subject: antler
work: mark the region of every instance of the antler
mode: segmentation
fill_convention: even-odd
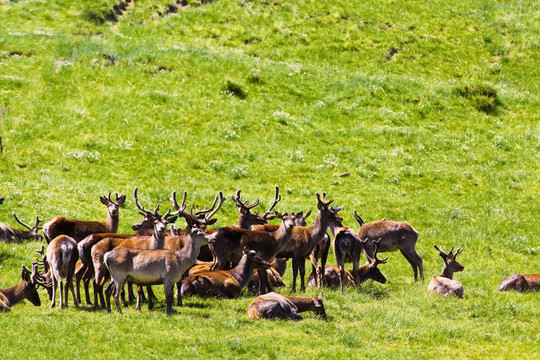
[[[259,200],[257,197],[253,204],[249,205],[249,201],[247,201],[243,202],[240,195],[241,190],[239,188],[236,193],[236,199],[232,194],[231,197],[232,199],[235,203],[237,207],[245,211],[249,211],[251,209],[255,207],[259,204]]]
[[[441,248],[436,245],[433,246],[440,252],[440,256],[444,258],[450,258],[451,256],[452,250],[453,252],[453,246],[451,249],[449,253],[445,253]]]
[[[20,220],[18,218],[15,213],[12,213],[12,215],[18,223],[25,227],[26,228],[30,231],[33,231],[33,228],[27,225]]]
[[[135,187],[134,190],[134,198],[137,208],[147,215],[152,217],[156,219],[160,219],[161,218],[159,214],[158,213],[159,207],[159,203],[156,207],[155,210],[151,211],[148,210],[141,206],[138,200],[137,191],[138,191],[138,187]]]
[[[118,193],[116,193],[116,198],[115,202],[119,205],[123,204],[125,202],[126,198],[127,197],[123,194],[119,196],[118,197]]]
[[[45,288],[49,288],[53,286],[52,280],[47,278],[43,273],[38,271],[39,267],[38,263],[33,261],[32,266],[32,273],[31,277],[32,283],[36,285],[40,285]]]
[[[217,194],[216,196],[213,204],[210,210],[214,209],[212,212],[206,215],[205,214],[204,220],[205,224],[209,224],[210,220],[215,213],[219,210],[226,199],[226,198],[221,191],[220,191],[218,195]],[[214,208],[218,200],[218,196],[219,196],[219,203],[215,209]]]
[[[278,202],[281,201],[281,195],[279,195],[279,186],[276,186],[275,198],[273,203],[263,216],[264,219],[268,219],[268,215],[273,212],[273,209]]]
[[[373,240],[372,243],[374,244],[374,248],[373,257],[369,256],[366,252],[366,257],[368,260],[368,262],[374,266],[376,266],[379,264],[383,264],[387,262],[388,258],[388,257],[382,260],[379,259],[377,255],[378,249],[382,238],[377,239],[379,240]],[[362,241],[365,245],[369,239],[367,238]]]
[[[365,223],[361,217],[360,217],[356,211],[355,209],[354,212],[353,212],[355,220],[357,221],[360,226],[361,226]]]
[[[334,200],[332,199],[328,201],[326,201],[325,196],[326,198],[326,194],[324,191],[322,194],[322,200],[319,193],[316,193],[318,200],[319,204],[322,205],[327,208],[329,204],[331,204]]]

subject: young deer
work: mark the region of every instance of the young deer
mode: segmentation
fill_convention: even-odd
[[[519,274],[513,273],[511,276],[501,282],[501,283],[497,289],[497,291],[503,291],[514,290],[518,292],[535,291],[540,291],[540,274]]]
[[[19,220],[15,213],[11,213],[17,222],[27,229],[27,231],[14,229],[6,224],[0,223],[0,241],[11,242],[16,243],[20,243],[25,240],[34,240],[39,241],[43,238],[38,232],[41,228],[38,223],[42,221],[37,215],[36,218],[35,225],[31,227]]]
[[[82,240],[89,235],[95,233],[116,233],[118,228],[119,218],[119,208],[125,201],[125,195],[121,195],[120,198],[116,193],[116,200],[112,201],[110,197],[111,193],[109,193],[108,198],[104,196],[100,196],[101,202],[108,207],[108,216],[105,222],[91,221],[84,221],[58,216],[44,224],[43,231],[48,244],[53,239],[60,235],[66,235],[72,238],[77,242]]]
[[[423,268],[423,264],[422,260],[415,250],[415,246],[418,238],[418,232],[411,226],[404,222],[387,221],[385,220],[368,223],[365,223],[355,210],[354,215],[360,226],[357,234],[358,238],[362,240],[367,238],[374,239],[382,238],[378,251],[381,252],[391,252],[399,250],[411,265],[413,269],[415,281],[418,279],[418,271],[419,269],[421,279],[424,280]],[[373,246],[368,243],[365,248],[365,253],[374,254],[370,250]]]
[[[46,254],[51,274],[53,285],[51,308],[54,308],[56,304],[56,293],[58,286],[60,293],[60,308],[68,307],[68,291],[71,291],[73,298],[75,307],[79,306],[74,292],[73,279],[76,264],[78,260],[77,243],[73,238],[65,235],[59,235],[51,241],[48,245]],[[63,278],[66,278],[65,288]]]
[[[317,193],[318,205],[319,212],[313,225],[310,227],[297,226],[293,228],[292,235],[292,240],[287,248],[278,253],[276,257],[283,258],[292,258],[293,274],[293,280],[292,291],[296,292],[296,279],[299,271],[300,272],[301,290],[305,291],[305,258],[310,256],[312,264],[316,269],[318,284],[322,284],[322,276],[323,270],[318,263],[317,259],[313,254],[313,250],[317,244],[321,241],[326,234],[329,224],[342,221],[342,217],[338,215],[339,208],[328,207],[334,200],[325,201],[326,193],[323,193],[322,200],[319,193]]]
[[[194,275],[190,275],[182,281],[181,291],[183,296],[215,297],[224,298],[236,298],[240,295],[241,291],[249,282],[255,270],[262,270],[270,268],[270,264],[261,257],[257,255],[255,251],[245,248],[243,256],[237,266],[229,270],[220,270],[204,272]]]
[[[319,297],[304,298],[287,296],[272,292],[267,294],[259,296],[251,303],[247,314],[250,319],[264,318],[269,319],[298,320],[304,319],[298,314],[307,311],[311,311],[320,316],[325,320],[327,319],[323,303],[323,299]]]
[[[194,264],[201,246],[211,243],[215,241],[213,237],[202,230],[197,228],[189,228],[190,234],[189,239],[181,250],[153,250],[135,249],[120,247],[106,253],[104,259],[106,265],[110,273],[112,281],[116,289],[115,296],[115,301],[118,312],[122,314],[119,302],[120,291],[123,287],[125,281],[129,280],[138,285],[152,285],[163,284],[166,298],[166,312],[168,316],[172,314],[173,296],[173,291],[174,285],[180,281],[185,271]],[[109,303],[108,305],[108,311],[110,311]],[[181,296],[179,300],[181,305]]]
[[[439,276],[434,276],[431,281],[428,287],[428,291],[437,294],[447,296],[455,295],[459,298],[463,298],[463,285],[458,281],[452,279],[454,271],[455,272],[463,271],[464,267],[456,261],[457,255],[463,251],[459,247],[453,255],[453,246],[449,253],[445,253],[436,245],[433,246],[438,250],[440,255],[444,262],[444,266],[442,274]]]
[[[26,299],[36,306],[40,306],[41,302],[37,290],[38,283],[36,282],[36,278],[38,275],[37,264],[34,264],[31,273],[23,264],[21,272],[22,281],[16,285],[5,289],[0,289],[0,312],[5,312],[10,311],[10,308],[22,301]]]

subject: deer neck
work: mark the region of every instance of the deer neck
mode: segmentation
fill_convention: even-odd
[[[110,233],[117,233],[118,229],[119,221],[119,215],[113,216],[109,213],[107,218],[105,222],[105,226],[106,226]]]
[[[313,224],[310,228],[310,237],[312,241],[310,242],[314,243],[318,243],[324,236],[325,235],[329,225],[324,216],[322,216],[321,212],[318,212],[317,216],[314,223]]]
[[[186,268],[192,265],[195,261],[200,252],[200,248],[199,246],[195,246],[194,242],[195,242],[191,236],[192,235],[188,235],[188,240],[184,242],[184,246],[179,250],[177,250],[177,254],[179,254],[181,261],[182,262],[187,264]]]
[[[1,289],[0,292],[1,292],[5,295],[9,302],[9,307],[11,307],[25,299],[24,290],[27,285],[25,281],[22,281],[18,283],[18,284],[11,287],[5,289]]]
[[[288,297],[289,301],[290,301],[297,307],[298,311],[298,312],[313,311],[315,307],[314,302],[312,298],[311,298],[310,298]]]
[[[440,277],[444,277],[452,280],[453,276],[453,272],[452,270],[445,266],[441,275],[440,276]]]
[[[253,266],[248,259],[248,256],[244,255],[241,259],[237,266],[233,270],[232,268],[231,274],[239,284],[241,289],[246,286],[251,279],[253,275],[253,270],[254,272]]]
[[[358,284],[355,285],[358,285],[368,280],[369,279],[368,274],[369,276],[370,265],[368,264],[363,266],[358,269]]]
[[[271,233],[272,237],[273,236],[277,243],[276,249],[278,249],[278,252],[283,250],[288,243],[290,242],[292,234],[292,228],[288,230],[285,226],[284,222],[282,222],[280,226],[276,231]]]
[[[150,245],[149,249],[163,249],[164,247],[165,238],[165,234],[162,236],[159,235],[158,231],[154,228],[152,236],[150,240]]]

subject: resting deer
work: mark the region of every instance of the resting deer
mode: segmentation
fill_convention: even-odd
[[[189,228],[189,238],[182,249],[178,250],[153,250],[135,249],[120,247],[106,253],[104,259],[106,265],[109,271],[116,290],[115,295],[115,301],[118,312],[122,314],[119,302],[119,295],[125,281],[128,280],[138,285],[152,285],[163,284],[166,300],[166,312],[168,316],[172,314],[173,296],[173,291],[174,285],[180,281],[185,271],[194,264],[201,246],[211,243],[215,241],[213,236],[208,234],[199,228]],[[180,304],[182,303],[181,297],[178,299]],[[107,310],[110,311],[109,305]]]
[[[303,318],[298,314],[306,311],[312,311],[317,315],[321,317],[325,320],[327,319],[322,297],[303,298],[286,296],[273,292],[259,296],[252,302],[248,310],[248,318],[253,319],[263,318],[270,319],[297,320],[302,320]]]
[[[453,246],[449,253],[446,253],[436,245],[433,246],[438,250],[440,255],[444,262],[444,266],[442,274],[439,276],[434,276],[431,281],[428,287],[428,291],[440,295],[449,296],[453,295],[459,298],[463,298],[463,285],[458,281],[452,279],[454,271],[455,272],[463,271],[464,267],[456,261],[457,255],[463,251],[459,247],[453,255]]]
[[[415,250],[415,246],[418,238],[418,232],[411,226],[404,222],[387,221],[383,220],[369,223],[365,223],[355,210],[354,215],[360,226],[357,235],[359,239],[363,240],[367,238],[372,239],[382,239],[378,250],[380,252],[391,252],[399,250],[411,265],[413,269],[415,281],[418,279],[418,271],[419,269],[421,279],[424,280],[423,268],[423,264],[422,260]],[[368,243],[365,248],[365,253],[373,254],[372,245]]]
[[[32,272],[30,272],[23,264],[21,272],[22,281],[16,285],[5,289],[0,289],[0,312],[5,312],[10,311],[10,308],[22,301],[26,299],[36,306],[40,306],[41,302],[37,290],[38,285],[35,278],[38,276],[37,265],[36,263],[32,268]]]
[[[105,222],[91,221],[84,221],[58,216],[44,224],[43,231],[48,244],[53,239],[60,235],[66,235],[72,238],[77,242],[82,240],[89,235],[95,233],[116,233],[118,228],[119,218],[119,208],[125,201],[125,195],[121,195],[120,198],[116,193],[116,200],[112,201],[110,197],[111,193],[109,193],[108,198],[104,196],[100,196],[101,202],[108,207],[108,216]]]
[[[182,281],[181,291],[183,296],[215,297],[224,298],[237,298],[240,294],[242,290],[249,282],[255,270],[262,270],[270,268],[270,264],[261,257],[257,255],[255,251],[245,248],[243,256],[237,266],[229,270],[220,270],[203,272],[195,275],[190,275]]]
[[[514,273],[509,277],[502,281],[497,290],[498,291],[503,291],[514,290],[518,292],[535,291],[540,291],[540,274],[518,274]]]
[[[46,255],[50,270],[53,284],[51,308],[54,308],[56,304],[56,292],[58,287],[60,292],[60,308],[68,308],[68,291],[71,291],[75,308],[79,305],[74,291],[73,280],[76,264],[78,260],[77,243],[73,238],[65,235],[59,235],[48,244]],[[66,279],[64,288],[64,278]]]
[[[293,228],[292,235],[292,240],[286,248],[277,254],[277,257],[284,258],[292,258],[293,274],[292,292],[296,292],[296,279],[299,271],[300,272],[301,290],[305,291],[305,257],[310,256],[312,264],[316,269],[318,284],[321,284],[323,270],[320,266],[315,256],[313,256],[313,250],[317,244],[321,241],[326,234],[329,224],[342,221],[344,219],[338,214],[339,208],[334,208],[329,206],[334,200],[325,201],[326,193],[323,193],[322,198],[317,192],[318,206],[318,213],[314,224],[310,227],[297,226]]]
[[[38,223],[42,221],[36,215],[35,225],[31,227],[19,220],[15,213],[11,213],[17,222],[27,229],[26,231],[22,230],[18,230],[11,227],[6,224],[0,223],[0,241],[10,242],[15,243],[20,243],[26,240],[32,240],[41,241],[42,237],[38,232],[41,228]]]
[[[340,270],[337,265],[331,265],[325,267],[325,271],[323,277],[323,286],[331,288],[338,288],[341,286],[340,277]],[[343,287],[348,286],[355,286],[356,284],[353,276],[351,271],[347,269],[344,269],[344,276]],[[319,285],[316,283],[315,274],[313,271],[309,276],[307,282],[307,287],[315,287]]]

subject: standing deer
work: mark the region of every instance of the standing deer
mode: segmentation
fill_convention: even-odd
[[[14,229],[6,224],[0,223],[0,240],[7,242],[20,243],[25,240],[32,240],[41,241],[42,237],[38,232],[41,228],[38,223],[42,221],[37,215],[36,218],[35,225],[31,227],[19,220],[15,213],[11,213],[17,222],[27,229],[27,231]]]
[[[325,201],[326,193],[323,193],[322,197],[317,193],[318,204],[317,206],[319,211],[315,221],[311,227],[297,226],[293,228],[292,235],[292,240],[287,248],[278,253],[276,257],[285,258],[292,258],[293,274],[292,292],[296,292],[296,279],[299,271],[300,272],[301,290],[305,291],[305,258],[309,256],[313,265],[316,269],[316,275],[318,280],[318,284],[322,284],[322,278],[323,270],[319,264],[316,257],[313,253],[313,249],[324,237],[330,224],[344,220],[338,213],[341,208],[334,208],[329,206],[334,200]]]
[[[262,270],[270,268],[270,264],[261,257],[257,255],[255,251],[245,248],[243,256],[237,266],[229,270],[221,270],[202,272],[195,275],[190,275],[182,281],[182,296],[216,297],[223,298],[236,298],[240,295],[241,291],[249,282],[255,270]]]
[[[91,221],[84,221],[58,216],[44,224],[43,231],[48,244],[53,239],[60,235],[66,235],[72,238],[77,242],[79,242],[89,235],[95,233],[116,233],[118,229],[119,219],[119,207],[124,203],[126,198],[124,194],[119,197],[116,193],[116,200],[112,201],[110,197],[112,193],[109,193],[108,198],[104,196],[100,196],[101,202],[108,207],[108,216],[105,222]]]
[[[259,296],[251,303],[247,314],[250,319],[264,318],[269,319],[298,320],[304,319],[298,314],[307,311],[313,311],[316,315],[320,316],[325,320],[327,319],[322,297],[301,298],[282,295],[274,292],[273,292]]]
[[[274,218],[273,214],[273,210],[276,205],[281,199],[281,195],[279,195],[279,187],[276,185],[276,189],[274,201],[268,210],[261,216],[255,213],[250,210],[255,207],[260,203],[258,197],[253,204],[249,205],[249,201],[244,202],[240,196],[241,190],[237,190],[235,198],[232,194],[231,196],[232,200],[234,201],[240,214],[238,222],[239,222],[239,227],[241,228],[250,230],[252,226],[257,225],[264,225],[270,220]]]
[[[68,291],[71,291],[75,307],[79,306],[75,295],[73,283],[73,278],[75,271],[75,267],[78,260],[77,243],[73,238],[65,235],[59,235],[48,244],[46,256],[50,268],[53,285],[51,308],[54,308],[56,304],[56,292],[58,287],[60,292],[60,308],[68,308]],[[63,278],[66,278],[65,288]]]
[[[31,273],[23,264],[21,272],[22,281],[16,285],[5,289],[0,289],[0,312],[5,312],[10,311],[10,308],[22,301],[26,299],[36,306],[40,306],[41,302],[37,290],[37,285],[36,278],[38,275],[37,264],[34,264]]]
[[[457,255],[463,251],[459,247],[453,255],[453,246],[449,253],[446,253],[436,245],[433,246],[438,250],[440,255],[444,263],[443,273],[439,276],[434,276],[431,281],[428,287],[428,291],[440,295],[449,296],[453,295],[459,298],[463,298],[463,285],[458,281],[452,279],[454,271],[455,272],[463,271],[464,267],[456,261]]]
[[[355,210],[354,215],[360,226],[357,235],[359,239],[363,240],[367,238],[372,239],[382,238],[378,251],[381,252],[391,252],[399,250],[411,265],[413,269],[415,281],[418,279],[418,271],[419,269],[421,279],[424,280],[423,267],[423,263],[421,258],[416,252],[415,247],[418,237],[418,232],[410,225],[404,222],[387,221],[383,220],[369,223],[365,223]],[[366,253],[374,254],[370,250],[374,245],[367,243],[365,249]]]
[[[519,274],[513,273],[511,276],[501,282],[501,283],[497,289],[497,291],[503,291],[514,290],[518,292],[535,291],[540,291],[540,274]]]

